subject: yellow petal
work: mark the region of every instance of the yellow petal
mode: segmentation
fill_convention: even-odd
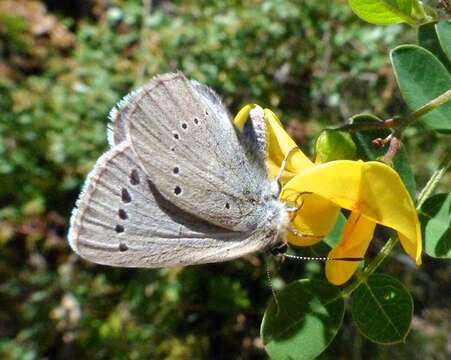
[[[270,109],[265,109],[264,111],[268,134],[268,157],[276,166],[280,168],[284,159],[289,155],[284,169],[287,173],[287,175],[284,174],[287,178],[302,171],[307,168],[313,166],[313,164],[298,147],[296,143],[292,139],[286,132],[277,116]]]
[[[268,174],[270,178],[275,179],[279,176],[280,170],[280,165],[277,165],[272,159],[268,158],[266,162],[266,165],[268,170]],[[283,184],[287,182],[296,175],[296,174],[290,171],[285,170],[282,174],[280,178],[281,183]]]
[[[294,228],[295,233],[288,231],[287,236],[287,241],[293,245],[302,246],[309,246],[317,243],[332,230],[337,220],[340,209],[340,207],[332,203],[328,200],[316,194],[308,193],[302,193],[302,189],[294,191],[287,191],[283,192],[284,197],[280,199],[287,204],[290,208],[296,207],[300,209],[291,216],[291,221],[290,226]]]
[[[372,219],[378,223],[391,228],[397,231],[402,246],[408,255],[415,259],[417,265],[421,265],[422,242],[420,225],[417,212],[412,199],[397,172],[390,167],[380,162],[369,162],[364,164],[362,175],[362,189],[365,189],[365,203],[370,204],[373,208],[373,214]]]
[[[234,118],[233,121],[235,126],[241,131],[243,130],[245,124],[248,119],[249,113],[255,106],[258,106],[255,104],[248,104],[241,108],[240,110]]]
[[[305,192],[311,192],[317,194],[341,207],[360,213],[370,220],[398,231],[401,243],[405,251],[420,264],[422,247],[421,234],[417,213],[412,200],[398,174],[391,167],[379,162],[368,162],[344,160],[338,160],[314,166],[303,171],[290,180],[283,188],[281,198],[285,198],[287,193],[301,189]]]
[[[329,258],[347,258],[352,257],[359,258],[364,256],[368,248],[370,242],[373,236],[374,230],[376,225],[373,221],[368,219],[356,212],[352,212],[349,217],[343,232],[342,238],[340,242],[328,255]],[[326,276],[329,282],[335,285],[340,285],[348,281],[356,270],[360,262],[340,260],[326,260]]]

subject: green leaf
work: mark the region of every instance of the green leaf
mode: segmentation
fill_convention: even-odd
[[[372,141],[377,138],[385,138],[390,134],[390,130],[368,130],[351,133],[352,137],[357,147],[357,157],[366,161],[377,160],[385,154],[387,150],[387,146],[383,147],[377,147],[372,144]],[[393,166],[399,174],[411,196],[414,198],[416,191],[416,185],[414,177],[404,145],[401,145],[393,160]],[[351,118],[352,123],[363,122],[370,123],[381,120],[371,114],[358,114]]]
[[[437,258],[451,258],[451,193],[441,193],[428,198],[421,207],[420,212],[420,220],[422,225],[423,237],[425,244],[425,250],[428,255]]]
[[[441,21],[436,25],[436,29],[438,37],[438,39],[443,50],[446,54],[449,60],[451,61],[451,21]]]
[[[272,299],[264,315],[261,327],[261,335],[266,350],[272,359],[276,360],[287,359],[313,359],[326,349],[337,333],[342,323],[344,312],[344,301],[338,289],[324,281],[303,279],[290,284],[277,294],[279,308]]]
[[[385,344],[397,343],[405,340],[409,330],[413,312],[413,302],[410,294],[405,288],[401,282],[390,276],[382,274],[373,274],[363,283],[356,289],[352,295],[351,311],[353,319],[361,333],[374,342]]]
[[[451,74],[446,68],[432,53],[425,49],[414,45],[401,45],[394,49],[390,54],[398,85],[400,89],[401,93],[409,108],[414,111],[433,99],[444,93],[451,88]],[[441,106],[424,115],[420,118],[429,127],[438,131],[447,133],[451,132],[451,101]]]
[[[428,24],[421,25],[418,30],[418,34],[419,44],[424,48],[428,50],[436,56],[449,71],[451,70],[451,63],[448,57],[444,51],[443,44],[439,41],[438,32],[438,24],[434,23],[426,23]],[[449,39],[451,43],[451,36]],[[446,37],[446,33],[444,36]]]
[[[411,16],[413,0],[349,0],[350,5],[355,14],[367,22],[379,25],[384,25],[395,24],[405,22],[411,24],[415,24],[416,20]]]

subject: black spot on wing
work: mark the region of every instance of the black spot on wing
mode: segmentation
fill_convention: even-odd
[[[120,219],[125,220],[128,218],[127,212],[123,209],[119,209],[118,211],[118,215]]]
[[[138,169],[133,169],[130,174],[130,183],[133,185],[138,185],[140,183],[140,179],[139,174],[137,170]]]
[[[121,198],[122,202],[126,203],[130,203],[132,199],[130,194],[126,188],[122,188],[121,191]]]

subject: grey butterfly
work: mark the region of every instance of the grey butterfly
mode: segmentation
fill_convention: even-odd
[[[151,268],[227,261],[255,252],[267,250],[281,243],[288,223],[287,209],[278,199],[279,190],[277,182],[268,178],[264,161],[265,136],[262,108],[255,108],[243,132],[238,131],[217,95],[205,85],[189,80],[181,73],[170,73],[157,76],[147,85],[125,97],[110,114],[111,122],[108,136],[110,147],[99,159],[88,177],[72,215],[68,238],[71,248],[84,258],[93,262],[114,266]]]

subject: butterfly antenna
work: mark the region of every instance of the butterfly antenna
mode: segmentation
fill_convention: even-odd
[[[362,257],[314,257],[302,256],[287,254],[283,252],[275,254],[290,259],[294,259],[304,261],[316,260],[317,261],[326,261],[330,260],[337,261],[346,261],[357,262],[362,261],[365,259]],[[289,226],[288,231],[300,238],[307,236],[303,234],[302,234],[295,229],[291,226]],[[325,236],[318,236],[308,235],[308,237],[322,238]]]
[[[277,176],[276,180],[278,183],[281,178],[285,169],[288,159],[293,152],[299,148],[295,147],[294,146],[288,153],[283,160],[280,167],[279,172]]]
[[[314,257],[302,256],[287,254],[281,254],[279,255],[289,259],[292,259],[304,261],[308,261],[312,260],[319,261],[344,261],[357,262],[362,261],[365,259],[362,257]]]

